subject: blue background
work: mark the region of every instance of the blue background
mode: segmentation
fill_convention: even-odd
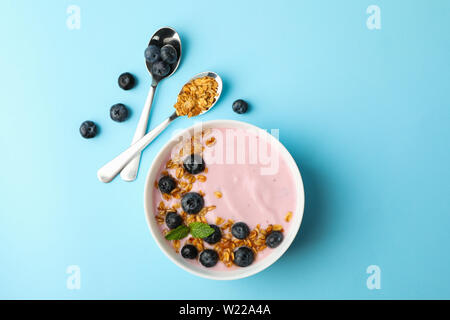
[[[0,6],[1,66],[0,187],[0,298],[37,298],[80,299],[103,298],[148,299],[192,298],[255,299],[369,299],[450,298],[449,107],[450,1],[172,1],[46,1],[2,0]],[[304,180],[306,195],[304,220],[295,243],[277,263],[254,277],[236,281],[220,282],[198,278],[178,268],[162,254],[148,231],[143,210],[144,180],[154,156],[175,130],[192,125],[193,119],[179,119],[145,151],[138,180],[129,184],[118,179],[107,185],[96,180],[97,169],[129,145],[151,80],[144,64],[143,51],[153,31],[168,24],[181,34],[184,52],[179,70],[158,88],[149,126],[155,126],[171,113],[176,96],[183,83],[199,71],[214,70],[222,76],[226,89],[216,108],[201,119],[239,119],[267,129],[280,128],[280,138],[298,162]],[[132,109],[131,119],[123,124],[109,120],[109,106],[120,101]],[[102,132],[93,140],[82,139],[77,131],[81,122],[88,119],[98,122]],[[81,290],[66,289],[66,267],[77,264],[81,269]],[[366,9],[372,3],[381,7],[381,30],[368,30]],[[81,30],[68,30],[66,8],[73,3],[81,8]],[[140,80],[135,90],[123,91],[117,85],[118,74],[129,70]],[[366,268],[373,264],[381,267],[381,290],[368,290]],[[244,115],[233,114],[230,104],[239,97],[250,102],[252,110]]]

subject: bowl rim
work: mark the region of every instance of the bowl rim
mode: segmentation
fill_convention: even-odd
[[[262,271],[270,266],[282,256],[292,244],[298,233],[303,218],[305,199],[304,186],[300,171],[296,162],[285,146],[268,132],[250,123],[234,120],[227,120],[218,120],[200,121],[185,129],[178,131],[168,140],[155,156],[147,174],[144,187],[144,211],[146,218],[147,224],[156,243],[162,252],[173,262],[178,266],[192,274],[204,278],[216,280],[233,280],[240,279],[254,275]],[[158,174],[154,172],[160,169],[162,161],[175,143],[179,141],[179,137],[189,133],[200,126],[204,129],[209,128],[240,128],[257,130],[257,132],[263,132],[270,137],[270,141],[276,141],[283,155],[282,156],[287,163],[294,176],[297,192],[297,205],[293,215],[292,224],[283,242],[277,249],[277,251],[272,253],[257,263],[248,267],[227,271],[216,271],[209,269],[201,269],[194,265],[184,261],[179,254],[177,254],[162,235],[154,218],[153,201],[153,196],[154,180],[152,176]]]

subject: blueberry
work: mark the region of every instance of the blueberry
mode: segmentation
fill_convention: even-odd
[[[134,87],[135,81],[135,79],[133,75],[127,72],[122,74],[121,74],[118,79],[118,83],[121,89],[128,90]]]
[[[266,245],[271,248],[275,248],[279,246],[283,240],[284,236],[283,235],[280,231],[272,231],[266,238]]]
[[[212,267],[216,265],[219,259],[219,257],[218,253],[214,250],[210,249],[207,249],[201,252],[199,260],[202,265],[208,268]]]
[[[181,204],[184,211],[189,214],[196,214],[201,211],[201,210],[204,206],[204,200],[202,196],[198,193],[194,192],[189,192],[184,195],[181,201]]]
[[[207,237],[203,238],[203,240],[209,244],[214,244],[220,241],[222,237],[221,229],[216,225],[210,224],[210,227],[214,229],[214,231],[212,234]]]
[[[246,223],[240,222],[234,223],[231,229],[231,232],[234,237],[238,239],[244,239],[248,236],[250,232],[249,228]]]
[[[248,106],[247,102],[246,102],[243,100],[239,99],[234,102],[232,106],[233,111],[239,114],[243,114],[243,113],[247,112]]]
[[[234,263],[238,266],[242,267],[246,267],[252,264],[254,260],[254,254],[252,250],[250,248],[243,246],[234,251]]]
[[[125,121],[128,117],[128,109],[123,104],[119,103],[114,105],[110,108],[110,116],[112,120],[117,122],[121,122]]]
[[[154,63],[160,59],[160,55],[161,55],[159,46],[153,45],[149,45],[144,52],[145,58],[149,63]]]
[[[176,186],[176,182],[171,176],[167,175],[166,175],[162,177],[161,177],[158,183],[159,188],[162,193],[170,194],[170,193]]]
[[[203,159],[200,155],[196,154],[191,154],[184,159],[183,164],[184,167],[186,171],[192,174],[197,174],[204,171],[205,167],[205,163]]]
[[[183,221],[182,217],[179,215],[174,211],[167,213],[165,219],[166,224],[169,229],[174,229],[181,225]]]
[[[181,253],[182,257],[188,259],[194,259],[196,258],[198,254],[198,250],[197,249],[194,245],[189,244],[182,246]]]
[[[169,44],[164,46],[161,49],[161,59],[169,64],[172,64],[176,62],[178,58],[176,49],[171,45]]]
[[[91,121],[84,121],[81,125],[79,131],[82,136],[83,137],[87,139],[95,137],[97,133],[97,127],[95,123]]]
[[[170,70],[170,66],[166,62],[160,61],[157,62],[153,64],[151,69],[153,74],[160,77],[163,77],[169,74]]]

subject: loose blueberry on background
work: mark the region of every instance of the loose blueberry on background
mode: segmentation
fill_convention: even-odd
[[[168,212],[166,215],[165,220],[166,224],[169,229],[174,229],[181,225],[183,221],[182,217],[174,211],[172,212]]]
[[[151,70],[152,70],[152,74],[162,77],[163,77],[169,74],[170,70],[170,65],[165,62],[161,61],[157,61],[157,62],[153,64]]]
[[[192,174],[197,174],[204,171],[205,167],[205,163],[203,159],[200,155],[196,154],[191,154],[184,159],[183,164],[184,167],[186,171]]]
[[[283,235],[280,231],[272,231],[266,238],[266,245],[271,248],[275,248],[279,246],[283,240],[284,236]]]
[[[234,237],[238,239],[244,239],[249,235],[250,231],[248,225],[243,222],[238,222],[232,225],[231,232]]]
[[[170,194],[170,193],[176,186],[176,181],[170,176],[166,175],[166,176],[161,177],[158,183],[159,188],[162,193]]]
[[[184,211],[189,214],[196,214],[201,211],[201,210],[204,206],[204,200],[202,196],[198,193],[194,192],[189,192],[184,195],[181,201],[181,204]]]
[[[84,121],[81,125],[79,131],[83,138],[89,139],[95,137],[97,133],[97,127],[95,123],[91,121]]]
[[[194,245],[189,244],[182,246],[181,253],[182,257],[188,259],[194,259],[196,258],[198,254],[198,250],[197,249]]]
[[[158,46],[154,45],[151,45],[147,47],[144,53],[145,59],[150,63],[154,63],[160,59],[160,49]]]
[[[212,234],[207,237],[203,238],[203,240],[209,244],[214,244],[220,241],[222,237],[221,229],[216,225],[210,224],[210,227],[214,229],[214,231]]]
[[[169,44],[164,46],[161,49],[161,59],[169,64],[172,64],[176,62],[178,58],[176,49],[171,45]]]
[[[254,260],[254,254],[252,250],[250,248],[246,247],[239,247],[238,249],[234,251],[234,263],[238,266],[242,267],[246,267],[252,264]]]
[[[243,114],[243,113],[247,112],[248,108],[248,104],[244,100],[240,99],[234,102],[232,106],[233,111],[239,114]]]
[[[199,260],[202,265],[208,268],[212,267],[216,265],[219,259],[218,253],[214,250],[210,249],[207,249],[201,252]]]
[[[125,90],[128,90],[134,87],[135,81],[135,79],[133,75],[127,72],[122,74],[121,74],[118,79],[118,83],[121,88]]]
[[[117,122],[121,122],[125,121],[128,117],[128,109],[123,104],[119,103],[114,105],[110,108],[110,116],[112,120]]]

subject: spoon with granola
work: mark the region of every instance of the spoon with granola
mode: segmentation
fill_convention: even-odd
[[[128,163],[157,137],[172,121],[181,116],[194,117],[205,113],[211,109],[217,102],[221,94],[223,85],[221,79],[217,73],[207,71],[196,75],[185,84],[178,95],[177,101],[174,106],[175,112],[168,118],[133,144],[125,151],[98,170],[97,175],[98,179],[102,182],[107,183],[113,180]]]

